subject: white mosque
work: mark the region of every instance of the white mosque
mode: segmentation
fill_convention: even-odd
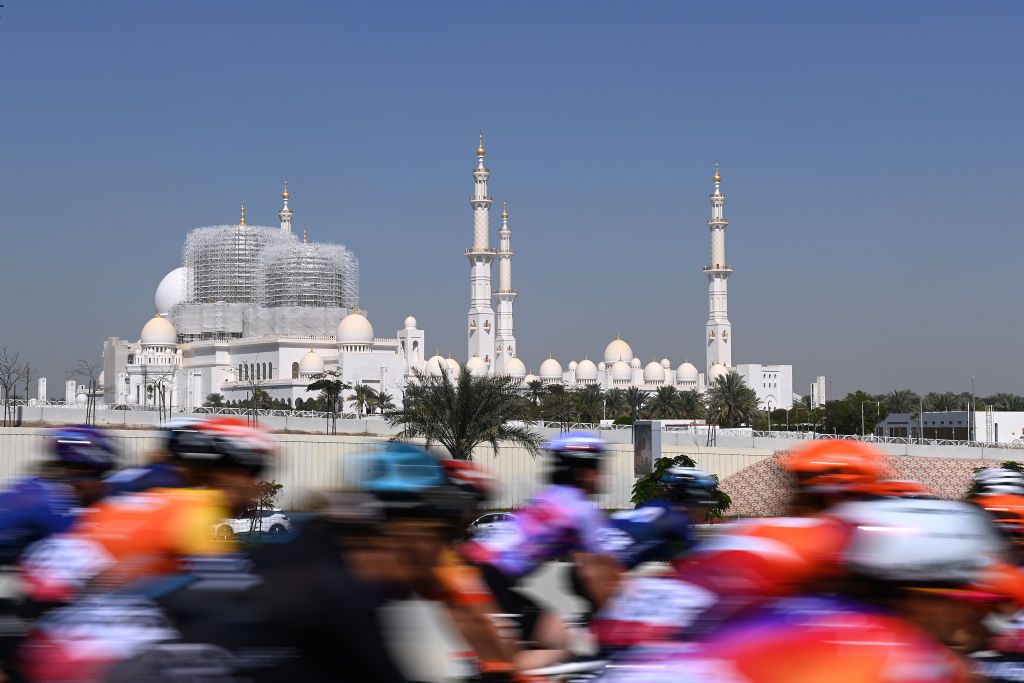
[[[388,392],[399,404],[403,386],[419,371],[434,375],[459,371],[458,361],[436,355],[424,361],[425,334],[410,315],[393,337],[378,338],[369,319],[359,309],[359,266],[354,256],[342,246],[309,242],[305,229],[301,241],[293,232],[289,190],[285,182],[279,227],[247,225],[243,206],[238,224],[194,229],[185,240],[183,265],[164,276],[155,293],[156,315],[144,325],[137,343],[111,337],[104,344],[104,370],[100,379],[105,403],[190,409],[201,405],[209,393],[220,393],[228,400],[244,400],[255,387],[297,408],[315,395],[306,389],[311,377],[326,370],[337,371],[346,383]],[[541,362],[535,376],[517,355],[513,321],[512,252],[508,206],[503,207],[498,249],[490,246],[490,205],[484,143],[481,134],[473,176],[473,244],[464,251],[470,265],[470,304],[467,323],[467,370],[478,376],[499,374],[573,388],[594,384],[604,389],[638,387],[652,391],[664,385],[702,393],[709,383],[735,369],[756,392],[762,408],[792,408],[792,365],[733,364],[727,285],[732,269],[726,262],[724,200],[716,162],[709,225],[712,262],[703,268],[708,280],[709,314],[706,326],[706,362],[702,372],[685,357],[676,367],[668,357],[643,364],[626,341],[618,337],[607,344],[600,359],[573,360],[564,368],[553,356]],[[492,289],[492,262],[498,260],[498,288]]]

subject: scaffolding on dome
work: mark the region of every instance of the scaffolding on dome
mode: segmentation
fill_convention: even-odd
[[[227,225],[194,229],[187,235],[184,248],[184,262],[187,269],[188,303],[255,303],[259,296],[259,283],[256,277],[258,257],[266,247],[295,241],[295,236],[281,232],[278,228],[242,225]]]
[[[300,243],[296,241],[287,241],[267,245],[260,254],[256,271],[256,281],[258,285],[258,305],[269,308],[298,307],[356,309],[359,304],[359,264],[354,255],[343,246],[323,243]]]

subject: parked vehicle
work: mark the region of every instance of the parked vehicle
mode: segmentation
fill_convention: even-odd
[[[213,532],[218,538],[229,539],[238,534],[247,534],[252,532],[263,533],[285,533],[291,529],[291,522],[288,516],[279,509],[262,511],[255,521],[249,518],[226,519],[215,526]]]
[[[514,513],[500,512],[490,512],[482,515],[473,521],[469,526],[469,531],[471,536],[476,536],[485,533],[490,533],[501,530],[507,527],[516,517]]]

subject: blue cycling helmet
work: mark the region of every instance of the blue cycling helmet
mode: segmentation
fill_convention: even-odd
[[[421,448],[405,444],[393,444],[384,450],[364,455],[364,475],[359,488],[372,495],[380,502],[387,517],[414,517],[452,521],[462,516],[468,505],[476,503],[472,493],[452,484],[438,458]]]
[[[114,468],[117,451],[113,439],[102,430],[89,426],[68,426],[51,429],[49,434],[54,463],[62,466],[92,471],[100,475]]]
[[[578,468],[599,469],[606,449],[606,442],[595,434],[589,432],[575,431],[568,431],[548,442],[544,447],[551,457],[554,479],[560,479]]]
[[[708,506],[718,503],[718,488],[719,482],[717,477],[699,468],[691,467],[676,466],[667,469],[662,475],[659,480],[669,500],[689,507]]]

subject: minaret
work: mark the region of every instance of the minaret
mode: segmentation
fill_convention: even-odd
[[[292,234],[292,219],[293,213],[289,207],[289,202],[290,194],[288,188],[287,179],[284,182],[284,189],[282,193],[283,207],[278,213],[280,221],[280,230],[285,233]]]
[[[509,212],[505,201],[502,212],[502,226],[499,232],[500,246],[498,251],[499,265],[499,288],[493,295],[497,302],[497,323],[495,361],[495,372],[500,372],[508,360],[516,356],[516,342],[513,330],[513,303],[518,293],[512,288],[511,265],[513,253],[510,246],[511,231],[508,225]]]
[[[484,165],[485,149],[481,132],[479,145],[477,149],[478,165],[473,171],[475,190],[469,202],[473,210],[473,246],[464,251],[471,265],[471,304],[468,314],[468,360],[477,355],[488,364],[488,373],[493,375],[495,352],[495,317],[491,302],[492,293],[491,282],[491,266],[496,250],[489,246],[489,209],[492,199],[487,193],[487,182],[490,172]]]
[[[245,210],[244,201],[241,205],[239,226],[246,226]]]
[[[706,325],[707,335],[707,371],[716,363],[721,363],[731,368],[731,324],[728,318],[727,293],[727,282],[733,268],[726,263],[725,248],[725,233],[728,222],[724,216],[724,206],[725,196],[720,189],[721,179],[717,160],[713,177],[714,189],[709,197],[712,207],[712,215],[707,221],[710,233],[711,251],[711,264],[702,268],[707,275],[709,288],[709,317]]]

